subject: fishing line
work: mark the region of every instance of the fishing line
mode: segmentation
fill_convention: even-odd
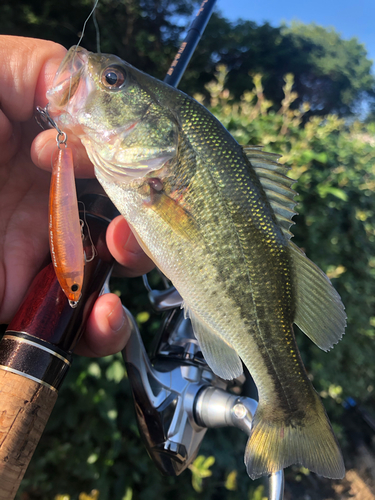
[[[97,53],[101,53],[100,40],[100,31],[96,16],[96,10],[94,10],[93,15],[93,21],[95,28],[96,33],[96,37]]]
[[[95,26],[97,29],[97,34],[96,32],[97,38],[97,44],[99,36],[98,38],[99,29],[97,25],[96,18],[94,14],[99,1],[100,0],[95,0],[95,1],[94,5],[91,11],[85,21],[82,30],[81,35],[77,44],[76,47],[77,49],[80,44],[83,38],[85,31],[87,23],[92,15],[93,17],[94,15],[94,22]]]
[[[96,38],[97,48],[99,48],[99,53],[100,51],[100,38],[99,27],[96,19],[95,12],[96,9],[99,2],[99,0],[95,0],[94,6],[85,21],[82,28],[81,35],[75,48],[72,59],[71,65],[72,69],[74,66],[74,61],[77,51],[77,50],[81,43],[85,33],[86,26],[92,15],[93,17],[94,23],[96,31]],[[72,80],[72,76],[71,74],[69,81],[69,91],[68,95],[67,104],[69,101],[71,96]]]

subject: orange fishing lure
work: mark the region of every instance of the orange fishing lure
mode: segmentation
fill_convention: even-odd
[[[66,135],[64,141],[58,141],[58,155],[53,163],[49,203],[49,238],[51,255],[57,278],[61,287],[68,299],[71,306],[75,307],[81,296],[84,272],[84,255],[81,226],[79,216],[74,175],[74,170],[72,150],[66,146]],[[61,147],[63,143],[65,147]]]

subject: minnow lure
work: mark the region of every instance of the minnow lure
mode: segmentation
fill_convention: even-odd
[[[39,113],[58,131],[57,138],[58,153],[53,163],[49,200],[49,241],[52,260],[58,281],[72,308],[76,307],[81,296],[84,273],[84,264],[85,260],[83,247],[81,222],[79,216],[74,173],[73,154],[71,148],[67,147],[67,134],[61,131],[45,109],[38,108]]]
[[[78,206],[74,176],[72,148],[65,147],[64,149],[59,149],[57,157],[53,164],[49,202],[49,238],[51,255],[57,278],[61,287],[68,299],[71,306],[75,308],[81,296],[84,272],[84,256],[81,225],[79,217]]]

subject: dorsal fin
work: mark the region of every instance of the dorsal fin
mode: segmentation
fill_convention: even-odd
[[[292,218],[297,213],[294,208],[296,204],[294,198],[297,193],[290,187],[296,182],[286,175],[289,168],[277,162],[280,155],[262,151],[259,146],[247,146],[243,148],[245,154],[255,171],[261,183],[269,201],[273,209],[277,220],[286,237],[289,239],[293,236],[289,229],[293,223]]]

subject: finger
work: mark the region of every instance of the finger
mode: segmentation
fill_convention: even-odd
[[[18,146],[16,135],[15,136],[13,126],[12,124],[4,113],[0,109],[0,152],[1,150],[0,164],[4,165],[7,164],[16,151]]]
[[[56,130],[47,130],[37,135],[32,144],[31,149],[31,157],[34,164],[43,169],[50,171],[52,166],[52,159],[56,156],[57,147],[56,138],[57,134]],[[90,178],[94,177],[94,168],[87,155],[86,151],[79,138],[69,131],[67,134],[67,146],[72,149],[75,175],[78,178]]]
[[[11,123],[4,113],[0,110],[0,144],[3,145],[7,144],[11,138],[13,131],[12,125]]]
[[[2,56],[0,60],[0,99],[2,110],[10,121],[25,121],[31,118],[36,104],[45,106],[47,102],[46,91],[52,84],[56,72],[66,52],[65,48],[53,42],[29,38],[9,36],[0,36],[0,52]]]
[[[98,298],[93,308],[87,324],[86,331],[74,352],[77,354],[89,357],[100,357],[109,355],[120,351],[125,347],[130,335],[130,324],[118,295],[112,294],[106,294]]]
[[[121,274],[128,277],[134,277],[151,271],[155,266],[149,257],[144,253],[132,232],[127,222],[121,215],[112,221],[108,227],[106,236],[108,248],[115,259],[123,268]]]

